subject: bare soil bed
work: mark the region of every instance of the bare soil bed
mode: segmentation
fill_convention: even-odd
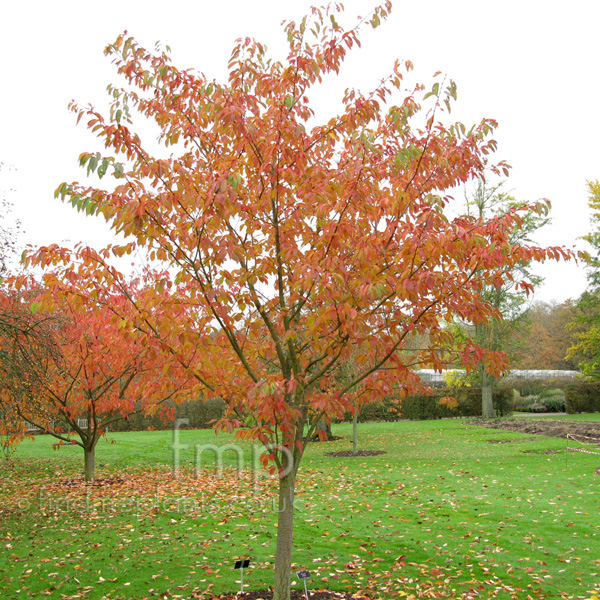
[[[359,457],[374,456],[378,455],[385,454],[385,451],[364,450],[360,450],[356,452],[350,450],[346,451],[340,451],[328,453],[324,454],[327,456],[336,457]]]
[[[359,600],[361,599],[368,600],[367,596],[357,595],[353,595],[349,593],[318,590],[317,591],[309,590],[309,596],[310,600]],[[274,592],[267,590],[262,591],[255,591],[219,596],[214,596],[209,600],[271,600]],[[291,590],[291,600],[305,600],[305,596],[304,591],[296,590]]]
[[[534,435],[540,435],[553,437],[566,438],[567,434],[572,434],[600,439],[600,423],[591,422],[543,419],[517,418],[507,418],[503,419],[473,419],[464,423],[467,425],[473,425],[477,426],[510,431]]]

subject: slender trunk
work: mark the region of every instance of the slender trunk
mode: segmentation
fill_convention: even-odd
[[[277,539],[275,565],[274,600],[290,600],[291,569],[293,536],[294,507],[296,466],[291,472],[280,479],[279,486],[279,506]]]
[[[93,481],[95,477],[95,441],[92,446],[84,448],[85,458],[85,481]]]
[[[332,434],[331,425],[329,424],[324,420],[318,422],[317,429],[324,432],[325,432],[325,440],[329,440],[333,437]]]
[[[491,379],[484,369],[482,369],[482,416],[485,418],[492,418],[495,416],[494,411],[493,404]]]
[[[358,440],[357,436],[358,416],[358,411],[356,408],[355,411],[353,415],[353,452],[356,454],[358,451]]]

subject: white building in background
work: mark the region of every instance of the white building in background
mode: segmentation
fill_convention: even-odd
[[[504,380],[513,379],[544,379],[575,378],[581,375],[580,371],[568,370],[511,370],[509,375]],[[423,382],[431,384],[445,384],[445,374],[451,373],[464,374],[465,371],[456,369],[437,371],[433,369],[421,369],[416,371]]]

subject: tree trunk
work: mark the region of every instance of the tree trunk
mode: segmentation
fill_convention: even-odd
[[[485,418],[493,418],[495,415],[493,405],[491,378],[485,370],[486,369],[482,369],[482,375],[481,379],[482,385],[482,416]]]
[[[95,477],[95,443],[90,447],[84,447],[85,459],[85,481],[93,481]]]
[[[321,431],[325,432],[325,440],[329,440],[333,437],[331,428],[331,424],[329,424],[324,420],[322,420],[318,422],[317,426],[317,430],[321,430]]]
[[[355,411],[353,415],[353,452],[356,454],[358,451],[358,440],[357,436],[358,418],[358,411],[356,408]]]
[[[277,540],[275,564],[274,600],[290,600],[291,569],[292,555],[294,508],[296,467],[291,472],[280,479],[279,486],[279,506]]]

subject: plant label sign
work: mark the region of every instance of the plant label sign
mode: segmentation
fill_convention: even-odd
[[[305,593],[306,600],[309,600],[309,598],[307,586],[307,580],[310,576],[310,572],[307,570],[302,570],[296,573],[299,579],[303,581],[304,585]]]
[[[234,569],[241,569],[248,568],[250,561],[249,559],[246,559],[242,560],[238,560],[235,562]]]
[[[240,569],[241,571],[241,577],[240,581],[241,587],[241,592],[243,595],[243,585],[244,587],[243,581],[244,569],[248,567],[250,563],[250,559],[245,559],[241,560],[236,560],[234,565],[234,569]]]

